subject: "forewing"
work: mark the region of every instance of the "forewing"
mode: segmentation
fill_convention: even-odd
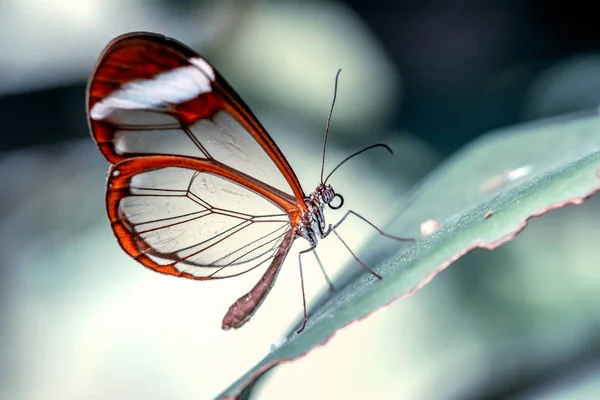
[[[112,164],[141,155],[176,155],[216,161],[243,172],[257,181],[285,193],[289,199],[295,198],[300,207],[304,208],[304,194],[294,172],[276,145],[242,100],[213,67],[197,53],[177,41],[159,35],[147,33],[136,33],[119,37],[107,46],[91,77],[88,89],[88,112],[91,131],[102,153]]]

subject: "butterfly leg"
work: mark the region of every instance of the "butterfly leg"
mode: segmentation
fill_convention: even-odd
[[[306,299],[304,285],[303,277],[302,258],[302,254],[304,254],[315,250],[316,246],[313,245],[307,249],[303,250],[298,253],[298,258],[300,275],[302,295],[303,307],[304,317],[301,328],[297,331],[297,335],[298,334],[303,331],[306,325],[307,320],[307,316]]]
[[[380,235],[397,240],[402,241],[414,241],[414,238],[404,238],[392,235],[386,233],[362,216],[352,210],[348,210],[340,220],[336,223],[328,227],[327,231],[323,232],[322,235],[323,238],[327,236],[333,232],[336,236],[342,243],[347,249],[356,261],[364,268],[377,278],[381,280],[383,277],[374,271],[358,258],[354,252],[350,248],[337,232],[335,229],[341,225],[345,220],[348,216],[353,215],[359,218],[368,224],[376,230]]]
[[[334,292],[335,288],[333,284],[329,278],[318,255],[315,248],[314,250],[313,248],[313,253],[315,257],[323,275],[328,285],[329,289],[330,292]]]
[[[393,239],[400,241],[414,241],[414,238],[405,238],[392,235],[385,232],[376,226],[371,222],[364,217],[357,213],[352,210],[348,210],[340,220],[335,224],[330,226],[328,230],[327,234],[331,231],[340,226],[348,216],[353,215],[357,217],[375,229],[380,235]]]
[[[337,232],[336,232],[334,227],[331,227],[331,230],[342,243],[350,253],[353,257],[359,264],[373,275],[380,280],[384,279],[380,275],[374,271],[358,258],[355,254],[341,237]]]

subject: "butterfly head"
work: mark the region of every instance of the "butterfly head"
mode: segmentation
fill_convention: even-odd
[[[315,191],[315,196],[320,199],[323,204],[327,204],[330,208],[336,210],[342,207],[344,203],[344,198],[340,194],[335,192],[331,185],[327,184],[320,184]],[[336,197],[339,200],[336,203]]]

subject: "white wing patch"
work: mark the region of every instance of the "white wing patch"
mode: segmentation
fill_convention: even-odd
[[[197,57],[193,57],[188,60],[190,63],[200,69],[211,81],[215,81],[215,73],[212,67],[204,59]]]
[[[188,60],[192,65],[178,68],[158,74],[151,79],[136,80],[125,84],[119,89],[113,92],[103,99],[95,104],[90,111],[90,118],[94,120],[103,120],[107,118],[116,110],[134,110],[155,109],[168,104],[179,104],[193,99],[203,93],[212,92],[211,83],[215,78],[214,70],[205,60],[195,57]]]

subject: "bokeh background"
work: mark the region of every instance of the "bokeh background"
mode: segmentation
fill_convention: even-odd
[[[104,215],[104,182],[108,166],[89,137],[84,106],[86,80],[102,48],[116,35],[135,30],[155,31],[177,38],[205,55],[240,93],[279,144],[308,192],[317,185],[323,132],[337,68],[343,68],[326,167],[364,145],[383,140],[396,150],[395,158],[372,153],[349,163],[331,181],[355,210],[381,225],[398,211],[397,204],[415,183],[461,146],[492,129],[598,106],[600,99],[600,34],[594,2],[514,0],[376,1],[202,0],[5,0],[0,3],[0,205],[0,399],[211,399],[260,359],[298,319],[302,309],[295,257],[289,258],[271,295],[248,325],[236,332],[222,332],[219,325],[226,308],[258,279],[257,274],[219,282],[189,282],[149,272],[121,253]],[[332,342],[301,360],[276,368],[255,392],[255,399],[347,398],[418,399],[586,399],[600,398],[600,340],[599,201],[593,198],[580,207],[569,207],[535,221],[518,239],[493,252],[473,251],[412,297],[340,332]],[[319,253],[332,279],[355,266],[340,245],[329,240],[319,245]],[[327,288],[317,266],[307,259],[305,286],[311,303]],[[358,254],[370,236],[360,225],[347,224],[343,233]]]

